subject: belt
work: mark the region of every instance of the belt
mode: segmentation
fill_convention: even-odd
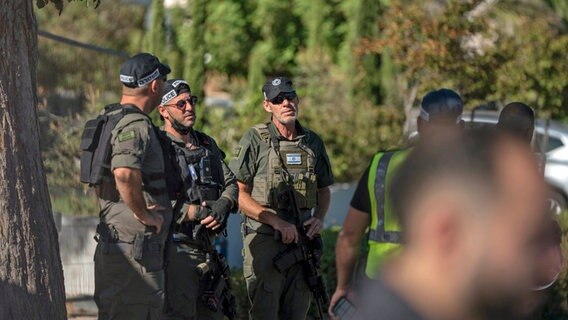
[[[243,235],[246,236],[250,234],[259,234],[269,236],[274,236],[275,231],[271,228],[273,227],[266,226],[272,230],[256,230],[249,227],[243,224],[242,229]]]
[[[125,242],[113,242],[99,241],[103,253],[107,254],[124,253],[129,254],[132,252],[133,244]],[[144,243],[143,252],[156,252],[161,250],[162,245],[159,243],[152,242],[150,243]]]

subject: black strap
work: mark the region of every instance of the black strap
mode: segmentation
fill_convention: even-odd
[[[397,231],[385,231],[385,223],[384,218],[385,212],[386,184],[386,177],[389,164],[395,152],[389,151],[391,152],[385,152],[381,157],[377,166],[374,185],[375,189],[375,196],[377,204],[376,216],[377,226],[375,230],[371,229],[369,233],[369,239],[375,241],[383,243],[401,243],[401,234]]]

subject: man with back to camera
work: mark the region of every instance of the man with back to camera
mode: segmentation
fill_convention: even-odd
[[[483,130],[447,138],[442,142],[422,142],[411,153],[395,174],[391,187],[392,202],[405,236],[405,244],[400,254],[384,265],[376,281],[369,283],[369,288],[364,293],[356,319],[491,319],[514,319],[520,302],[533,285],[532,275],[538,267],[539,239],[548,222],[548,216],[543,209],[545,198],[545,185],[531,149],[525,143],[512,136],[498,132]]]
[[[285,77],[278,77],[266,82],[262,89],[264,97],[263,106],[266,112],[271,113],[271,121],[267,124],[257,125],[245,133],[234,152],[234,156],[229,166],[237,177],[239,188],[239,207],[244,216],[243,228],[244,254],[244,272],[251,309],[249,313],[250,319],[272,320],[281,319],[305,319],[310,305],[311,294],[305,279],[301,261],[296,263],[284,272],[278,271],[274,264],[274,257],[299,241],[299,234],[295,224],[298,219],[307,229],[307,237],[313,238],[322,231],[324,218],[329,207],[330,197],[329,187],[334,181],[328,157],[322,140],[317,134],[301,126],[298,120],[299,100],[291,80]],[[290,197],[281,197],[282,192],[292,187],[300,213],[299,217],[294,216]],[[280,240],[275,239],[275,231],[282,235]]]
[[[197,97],[192,95],[189,84],[180,78],[166,81],[164,93],[158,110],[164,121],[164,130],[172,142],[184,185],[182,194],[174,203],[173,244],[170,249],[166,272],[166,319],[221,319],[224,315],[224,305],[232,307],[233,301],[225,301],[232,296],[227,292],[209,292],[219,281],[228,291],[228,285],[223,277],[228,276],[228,267],[224,258],[219,256],[214,247],[216,236],[225,230],[227,220],[231,210],[237,207],[238,191],[235,177],[223,160],[225,156],[212,137],[193,129],[196,119]]]
[[[382,262],[400,247],[399,227],[392,209],[393,204],[389,199],[390,190],[388,184],[393,175],[407,155],[410,149],[405,149],[396,151],[379,152],[373,158],[370,165],[359,181],[348,212],[337,240],[336,249],[337,287],[330,301],[329,314],[334,317],[333,308],[341,298],[346,298],[352,301],[356,299],[353,292],[353,276],[358,259],[361,241],[369,228],[368,240],[369,248],[365,272],[367,277],[374,278]],[[441,89],[428,92],[421,101],[420,114],[417,119],[417,126],[421,141],[429,141],[438,139],[449,130],[461,131],[463,124],[461,117],[463,110],[463,103],[461,97],[454,91],[447,89]]]
[[[535,119],[534,110],[529,106],[520,102],[513,102],[508,104],[501,110],[497,126],[498,130],[503,130],[518,137],[526,142],[530,144],[532,140],[534,131]]]
[[[126,60],[120,71],[120,80],[123,85],[119,113],[125,108],[130,108],[131,112],[126,113],[113,130],[111,140],[112,149],[111,164],[112,175],[97,188],[100,206],[100,223],[97,227],[98,242],[95,254],[95,300],[99,309],[99,319],[160,319],[164,300],[164,278],[163,259],[165,243],[171,218],[171,207],[164,177],[164,158],[157,131],[148,115],[160,102],[165,79],[170,70],[168,66],[161,63],[157,57],[147,53],[140,53]]]
[[[527,319],[536,318],[535,314],[538,310],[544,299],[544,294],[539,292],[546,290],[554,284],[565,265],[561,244],[562,238],[562,231],[552,212],[549,213],[550,219],[548,227],[542,234],[540,243],[541,249],[537,259],[538,265],[533,276],[533,287],[531,291],[527,296],[525,301],[520,309],[519,315]],[[497,128],[502,131],[516,136],[524,141],[528,144],[532,142],[535,124],[535,114],[533,109],[529,106],[521,102],[513,102],[506,105],[502,110],[499,117]],[[545,157],[540,159],[540,170],[544,172],[544,164],[546,160]]]

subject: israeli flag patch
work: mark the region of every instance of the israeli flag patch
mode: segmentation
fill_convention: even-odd
[[[300,165],[302,161],[301,156],[301,154],[293,153],[295,154],[287,154],[286,157],[286,164],[291,165]]]

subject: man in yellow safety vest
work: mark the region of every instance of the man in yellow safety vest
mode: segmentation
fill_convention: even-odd
[[[380,152],[374,155],[368,168],[359,181],[336,245],[337,287],[330,301],[329,312],[331,316],[335,316],[332,310],[337,302],[342,298],[353,299],[353,291],[352,280],[354,271],[359,255],[361,241],[368,228],[368,253],[365,272],[368,277],[374,278],[382,262],[401,246],[402,236],[389,199],[389,184],[394,172],[406,157],[410,149]],[[428,93],[423,97],[417,123],[418,132],[421,140],[441,139],[445,133],[455,130],[461,130],[463,126],[462,114],[463,110],[463,103],[461,97],[454,91],[447,89],[439,89]]]

